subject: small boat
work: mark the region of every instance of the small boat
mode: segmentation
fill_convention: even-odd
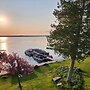
[[[38,54],[46,56],[50,55],[49,54],[49,53],[43,50],[39,49],[29,49],[25,51],[25,54],[28,56],[33,56],[34,54]]]
[[[35,60],[39,63],[50,61],[52,61],[52,57],[53,58],[50,54],[49,56],[49,53],[43,50],[39,49],[29,49],[25,51],[25,54],[30,57],[33,57],[34,61]]]

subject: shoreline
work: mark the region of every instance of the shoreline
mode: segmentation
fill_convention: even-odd
[[[50,35],[0,35],[0,37],[48,37]]]

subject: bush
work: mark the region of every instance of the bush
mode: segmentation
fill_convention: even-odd
[[[69,69],[69,67],[68,66],[64,66],[57,68],[58,69],[54,72],[57,73],[53,76],[58,76],[62,78],[61,80],[57,82],[58,83],[56,84],[61,83],[63,84],[58,87],[61,88],[63,90],[63,89],[66,90],[83,90],[84,88],[83,89],[84,83],[84,82],[82,74],[82,70],[79,68],[74,67],[74,72],[73,70],[72,78],[70,83],[67,83],[67,77]]]

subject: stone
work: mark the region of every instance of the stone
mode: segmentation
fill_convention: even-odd
[[[58,83],[57,85],[58,87],[62,85],[62,83]]]
[[[54,77],[52,80],[55,82],[59,81],[61,78],[62,77]]]
[[[7,79],[9,77],[7,76],[1,76],[2,79]]]

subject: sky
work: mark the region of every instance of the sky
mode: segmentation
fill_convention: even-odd
[[[49,34],[49,33],[51,29],[50,25],[55,22],[55,18],[52,13],[53,13],[53,11],[57,6],[57,1],[59,0],[0,0],[0,35],[6,35],[17,34],[22,35],[20,34],[31,35],[39,35],[37,34],[42,35],[42,34],[46,35]]]

